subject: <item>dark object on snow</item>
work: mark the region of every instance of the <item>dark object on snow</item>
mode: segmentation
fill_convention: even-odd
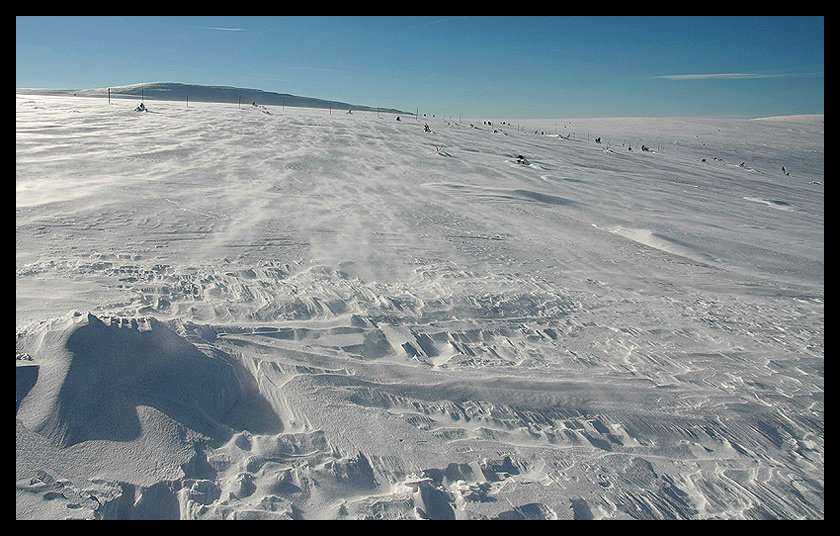
[[[141,112],[143,112],[148,111],[142,102],[141,103],[138,107],[136,107],[134,111]]]

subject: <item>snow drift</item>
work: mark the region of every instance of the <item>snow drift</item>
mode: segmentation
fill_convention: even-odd
[[[58,348],[38,348],[38,353],[51,355],[70,354],[69,362],[62,366],[66,371],[58,393],[44,394],[56,400],[45,422],[32,424],[31,428],[63,448],[89,440],[130,441],[137,439],[142,432],[136,407],[142,405],[154,408],[175,420],[210,437],[226,441],[234,430],[248,429],[258,433],[276,433],[282,430],[281,423],[258,393],[254,379],[233,359],[223,354],[204,353],[150,317],[148,329],[140,329],[136,318],[126,322],[114,321],[109,325],[89,314],[87,325],[76,328]]]
[[[146,100],[147,112],[134,112],[137,101],[17,94],[16,107],[16,518],[183,519],[592,519],[823,518],[824,512],[824,125],[821,117],[750,120],[643,119],[514,121],[429,119],[370,112],[331,115],[323,109]]]

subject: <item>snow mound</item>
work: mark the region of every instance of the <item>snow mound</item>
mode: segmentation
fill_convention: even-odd
[[[24,421],[32,429],[49,438],[53,444],[64,448],[89,440],[128,442],[138,439],[143,432],[137,408],[143,406],[154,408],[182,426],[219,441],[226,441],[234,431],[248,429],[258,433],[282,431],[282,424],[259,393],[254,378],[232,358],[219,352],[204,353],[155,319],[110,319],[108,324],[89,314],[87,323],[77,325],[55,350],[65,357],[66,374],[57,391],[37,394],[52,398],[51,409],[39,422]],[[26,405],[38,403],[37,399],[28,400],[19,411],[26,415]],[[29,348],[30,353],[42,354],[47,348]],[[139,328],[145,322],[146,329]]]

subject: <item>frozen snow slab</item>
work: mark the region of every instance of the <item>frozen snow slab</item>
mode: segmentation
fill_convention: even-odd
[[[419,118],[372,112],[337,113],[326,110],[146,100],[147,112],[135,112],[138,101],[20,95],[16,98],[16,517],[302,519],[823,518],[824,510],[824,122],[820,120],[575,119],[520,122]]]

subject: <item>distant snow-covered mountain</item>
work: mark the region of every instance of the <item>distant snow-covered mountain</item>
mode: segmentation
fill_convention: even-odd
[[[28,94],[91,97],[107,97],[109,89],[112,97],[136,96],[151,100],[184,101],[188,99],[195,102],[244,103],[255,103],[263,105],[316,108],[331,108],[339,110],[379,111],[391,113],[407,114],[400,110],[370,106],[365,106],[341,102],[265,91],[261,90],[226,86],[209,86],[168,82],[157,82],[89,89],[65,89],[17,88],[15,92]]]

